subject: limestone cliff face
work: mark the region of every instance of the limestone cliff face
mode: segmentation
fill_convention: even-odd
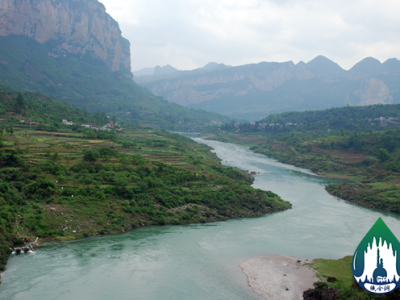
[[[114,71],[118,71],[122,68],[131,70],[130,47],[129,42],[121,36],[121,31],[118,24],[111,16],[107,14],[104,5],[95,0],[0,0],[0,36],[6,36],[11,34],[24,35],[31,37],[42,44],[53,38],[59,42],[57,47],[48,53],[49,55],[58,56],[67,53],[81,54],[87,51],[91,51],[105,62]]]

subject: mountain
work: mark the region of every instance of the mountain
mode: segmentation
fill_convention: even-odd
[[[222,70],[224,69],[231,68],[231,66],[214,62],[210,62],[203,67],[197,69],[186,71],[188,70],[179,70],[169,65],[163,67],[157,66],[154,68],[152,73],[150,73],[151,68],[147,68],[134,72],[135,77],[134,81],[142,85],[146,85],[148,83],[156,81],[165,79],[178,78],[182,77],[202,74],[218,70]]]
[[[209,71],[219,70],[227,68],[229,68],[232,66],[227,66],[227,65],[220,63],[222,64],[219,64],[215,62],[211,62],[207,64],[201,69]]]
[[[341,68],[338,64],[321,55],[315,58],[306,64],[308,69],[314,74],[318,76],[329,76],[342,74],[346,71],[345,70]]]
[[[349,73],[353,73],[362,75],[368,73],[372,74],[378,72],[382,69],[382,65],[380,61],[372,57],[368,57],[355,64],[349,71]]]
[[[156,66],[153,73],[155,76],[164,75],[169,75],[174,73],[178,71],[177,69],[169,65],[163,67],[157,66]]]
[[[170,101],[193,108],[199,108],[233,117],[254,121],[275,113],[280,113],[284,111],[299,111],[323,109],[348,105],[362,105],[400,103],[400,62],[396,59],[391,59],[382,64],[374,58],[366,58],[347,71],[343,69],[336,63],[323,56],[318,56],[308,63],[300,62],[296,64],[290,61],[281,63],[271,62],[264,62],[233,67],[215,68],[219,64],[212,63],[203,68],[190,71],[180,71],[164,77],[146,76],[135,78],[136,82],[149,89],[155,94],[161,96]]]
[[[13,0],[2,0],[0,3],[0,36],[7,36],[12,34],[19,35],[25,35],[41,43],[54,39],[60,41],[54,45],[47,55],[56,57],[71,53],[78,54],[83,54],[90,51],[102,60],[114,71],[124,71],[124,73],[130,73],[131,64],[130,53],[130,42],[121,36],[121,31],[118,24],[111,16],[107,14],[104,5],[95,0],[69,0],[65,1],[43,0],[21,0],[17,1]]]
[[[193,130],[207,124],[225,121],[227,117],[194,109],[185,108],[156,96],[147,89],[133,82],[131,70],[131,59],[128,41],[122,37],[118,24],[111,16],[106,13],[104,5],[96,0],[0,0],[0,80],[5,86],[22,91],[33,92],[39,91],[56,99],[68,102],[77,107],[114,114],[121,120],[175,130]]]
[[[135,71],[132,72],[135,77],[144,76],[149,76],[154,74],[154,69],[156,68],[142,68],[142,69]]]
[[[400,61],[394,58],[393,58],[386,60],[382,65],[384,70],[386,71],[397,72],[400,70]]]

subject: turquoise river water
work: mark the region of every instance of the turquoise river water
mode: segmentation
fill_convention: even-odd
[[[165,226],[142,228],[120,235],[96,237],[63,243],[44,243],[34,254],[14,256],[10,259],[6,270],[3,274],[0,289],[0,300],[14,299],[67,300],[94,299],[98,300],[109,299],[215,299],[228,300],[259,299],[248,286],[246,277],[240,268],[239,263],[254,256],[266,253],[284,254],[306,258],[340,258],[353,253],[362,238],[378,218],[382,217],[396,236],[400,236],[400,218],[394,215],[357,207],[330,195],[324,190],[324,186],[335,181],[317,176],[306,170],[282,164],[264,156],[251,152],[247,147],[213,141],[196,140],[212,147],[224,164],[262,173],[255,177],[254,187],[273,191],[293,204],[293,209],[256,218],[233,220],[210,224],[182,226]]]

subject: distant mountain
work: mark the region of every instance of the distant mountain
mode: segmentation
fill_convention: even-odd
[[[341,75],[347,71],[343,69],[336,63],[323,56],[320,55],[315,58],[306,64],[308,69],[314,74],[318,76],[324,76]]]
[[[209,71],[221,70],[224,69],[229,68],[232,66],[227,66],[227,65],[220,63],[222,64],[219,64],[215,62],[211,62],[207,64],[201,69]]]
[[[135,77],[134,81],[145,86],[147,82],[152,82],[165,79],[178,78],[182,76],[186,76],[197,75],[219,70],[227,69],[232,67],[224,64],[219,64],[214,62],[210,62],[204,66],[204,67],[188,71],[179,70],[169,65],[163,66],[165,67],[156,66],[152,74],[147,73],[142,75],[135,75],[135,71],[134,73]],[[146,70],[150,70],[152,68],[143,69],[138,71]],[[142,74],[143,72],[139,73]]]
[[[132,72],[135,77],[140,76],[146,76],[153,75],[154,73],[154,69],[156,68],[145,68],[135,71]]]
[[[400,61],[394,58],[390,58],[392,59],[389,59],[382,64],[383,68],[385,71],[389,71],[394,72],[394,73],[399,72],[400,68]]]
[[[148,125],[177,130],[190,130],[209,124],[226,120],[227,117],[208,112],[185,108],[154,95],[147,89],[136,84],[132,79],[129,42],[122,37],[118,23],[107,14],[103,5],[96,0],[2,0],[0,4],[0,80],[6,87],[23,91],[32,92],[38,91],[81,108],[86,108],[93,111],[101,111],[117,115],[119,119]],[[161,73],[169,75],[172,67],[160,68]]]
[[[269,62],[232,67],[221,64],[211,63],[202,68],[191,71],[178,71],[172,74],[161,77],[147,76],[136,78],[136,82],[148,88],[155,94],[163,97],[168,100],[185,106],[204,109],[233,117],[255,121],[274,113],[279,113],[285,111],[299,111],[323,109],[348,105],[363,105],[393,103],[400,103],[400,61],[394,58],[382,63],[373,58],[366,58],[347,71],[343,69],[336,63],[323,56],[318,56],[308,63],[300,62],[296,65],[292,62],[277,63]]]
[[[169,75],[174,73],[178,71],[177,69],[169,65],[167,65],[163,67],[157,66],[155,67],[153,75],[154,74],[156,76]]]
[[[349,73],[356,74],[360,74],[358,75],[364,76],[367,74],[374,74],[382,70],[383,68],[382,63],[378,60],[372,57],[368,57],[355,64],[349,71]]]

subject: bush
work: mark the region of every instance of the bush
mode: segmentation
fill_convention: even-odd
[[[88,162],[90,163],[94,163],[98,159],[99,155],[99,153],[91,149],[87,149],[89,150],[85,150],[83,154],[83,159]]]
[[[378,158],[382,163],[386,161],[390,158],[390,156],[386,149],[381,148],[381,149],[378,150],[377,156]]]

